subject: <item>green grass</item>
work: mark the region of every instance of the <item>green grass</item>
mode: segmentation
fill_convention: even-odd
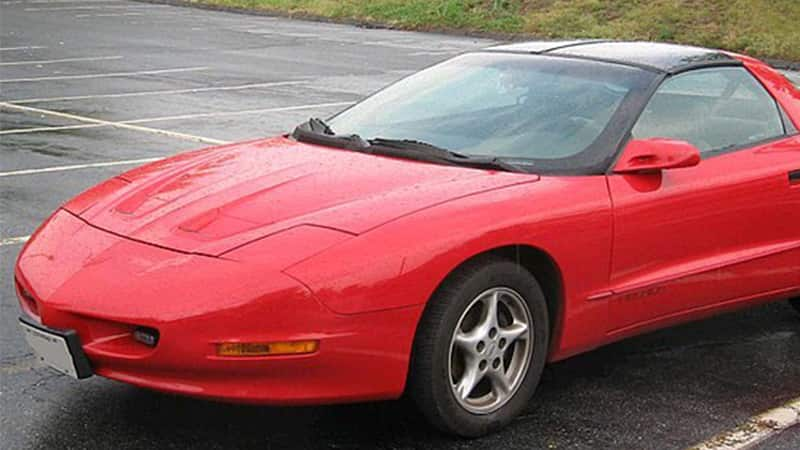
[[[379,23],[399,28],[418,30],[450,30],[529,35],[551,38],[587,37],[600,38],[659,40],[721,48],[745,53],[760,57],[800,61],[800,0],[460,0],[188,0],[193,2],[240,8]]]

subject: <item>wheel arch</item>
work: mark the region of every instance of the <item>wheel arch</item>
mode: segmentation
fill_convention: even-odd
[[[542,289],[547,303],[550,326],[550,338],[552,343],[557,331],[560,327],[560,322],[564,305],[564,294],[562,273],[555,259],[547,252],[539,248],[528,245],[513,245],[493,249],[481,255],[494,255],[511,260],[521,267],[529,271],[536,279]]]
[[[481,259],[500,258],[512,261],[532,274],[542,289],[547,303],[550,326],[550,355],[556,347],[557,349],[565,303],[563,279],[561,270],[555,258],[543,249],[527,244],[512,244],[489,249],[473,255],[462,261],[450,270],[446,276],[438,283],[431,297],[435,297],[440,288],[462,268]],[[419,330],[419,322],[415,331],[415,337]],[[412,354],[409,360],[413,359],[414,349],[412,345]]]

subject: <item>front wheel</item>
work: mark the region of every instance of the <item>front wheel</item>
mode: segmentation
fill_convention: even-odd
[[[477,437],[500,429],[513,420],[526,406],[538,384],[547,356],[549,329],[547,304],[537,280],[525,269],[510,261],[499,259],[485,259],[468,264],[450,277],[430,300],[418,329],[410,375],[409,392],[427,419],[442,431],[464,437]]]

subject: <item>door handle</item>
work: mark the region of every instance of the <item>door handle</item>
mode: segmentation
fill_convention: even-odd
[[[796,170],[788,173],[788,177],[790,185],[800,185],[800,170]]]

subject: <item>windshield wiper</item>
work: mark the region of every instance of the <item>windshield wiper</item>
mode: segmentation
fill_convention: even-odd
[[[292,134],[314,134],[328,136],[336,136],[336,134],[328,124],[321,118],[312,117],[306,121],[296,126]]]
[[[442,162],[455,165],[460,165],[478,168],[502,170],[512,172],[524,172],[522,169],[497,157],[479,156],[472,156],[456,152],[425,142],[408,139],[373,138],[366,141],[371,145],[366,151],[373,153],[380,153],[392,156],[410,156],[409,152],[416,153],[417,158],[434,162]]]
[[[409,158],[442,164],[458,165],[478,168],[499,170],[513,172],[525,172],[527,171],[498,157],[480,156],[472,156],[456,152],[428,143],[416,140],[406,139],[400,139],[376,138],[365,140],[356,134],[344,135],[336,134],[332,128],[323,120],[318,118],[312,118],[295,128],[292,135],[296,140],[342,148],[350,150],[403,158]]]
[[[362,151],[370,147],[369,143],[356,134],[346,135],[340,135],[335,133],[331,128],[323,119],[315,118],[310,118],[309,120],[297,126],[292,133],[292,137],[300,141],[332,146],[358,151]]]
[[[331,128],[324,120],[320,118],[316,118],[312,117],[304,124],[307,124],[310,131],[327,135],[336,135]]]
[[[387,147],[402,150],[418,151],[422,153],[448,158],[468,158],[468,156],[428,143],[416,140],[406,139],[390,139],[379,137],[367,140],[373,146]]]

